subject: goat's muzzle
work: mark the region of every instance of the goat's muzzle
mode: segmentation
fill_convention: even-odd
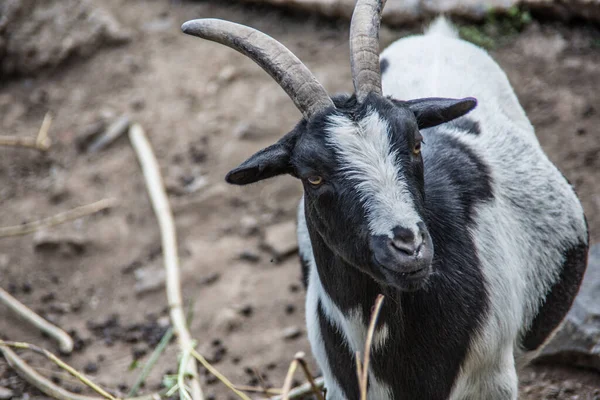
[[[419,223],[414,229],[398,226],[393,229],[391,236],[385,235],[371,235],[370,245],[378,277],[384,284],[395,287],[401,290],[411,291],[421,288],[431,273],[431,266],[433,258],[433,244],[429,233],[423,223]]]

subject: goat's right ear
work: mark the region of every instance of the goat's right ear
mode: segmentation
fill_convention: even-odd
[[[238,185],[244,185],[252,183],[279,175],[292,172],[292,168],[290,164],[290,158],[291,156],[289,147],[279,142],[259,151],[227,174],[225,179],[228,183]]]
[[[302,125],[300,124],[294,129],[285,135],[276,143],[264,149],[260,150],[226,175],[226,181],[231,184],[242,185],[253,183],[279,175],[286,174],[293,174],[293,168],[290,163],[292,152],[297,138],[302,130]]]

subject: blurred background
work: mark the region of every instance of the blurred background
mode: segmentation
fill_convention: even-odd
[[[215,17],[242,23],[266,32],[293,50],[331,93],[352,91],[347,37],[353,0],[172,1],[166,0],[0,0],[0,136],[35,138],[47,112],[53,117],[48,133],[53,145],[48,151],[0,145],[0,227],[23,224],[106,198],[116,198],[119,204],[100,213],[23,236],[0,238],[0,286],[45,318],[68,331],[76,340],[76,350],[64,359],[118,396],[125,395],[169,325],[159,231],[136,156],[125,134],[128,124],[138,122],[145,129],[157,156],[174,213],[178,237],[184,300],[191,319],[190,329],[200,352],[234,383],[281,387],[289,364],[296,352],[305,351],[315,372],[304,324],[304,297],[295,237],[295,209],[302,187],[292,178],[282,177],[241,189],[224,185],[224,174],[255,151],[272,143],[292,128],[301,116],[282,89],[251,60],[226,47],[181,34],[180,24],[192,18]],[[575,187],[587,213],[592,243],[600,242],[600,4],[597,0],[466,1],[434,0],[388,0],[380,37],[382,48],[404,35],[420,32],[435,13],[450,14],[464,38],[487,48],[507,74],[548,155]],[[587,303],[577,304],[586,313],[580,328],[575,318],[548,355],[525,371],[521,378],[521,399],[600,399],[600,276],[597,272]],[[56,345],[0,304],[0,339],[34,342],[56,352]],[[164,388],[165,376],[177,371],[177,346],[173,341],[153,369],[141,393]],[[42,398],[42,394],[19,378],[0,356],[0,387],[8,390],[7,398]],[[73,378],[36,354],[21,353],[37,370],[71,391],[91,393]],[[208,398],[229,399],[233,395],[201,367],[201,383]],[[600,272],[600,249],[597,244],[589,262]]]

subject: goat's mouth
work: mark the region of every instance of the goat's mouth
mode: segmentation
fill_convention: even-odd
[[[416,269],[413,269],[409,271],[403,271],[400,269],[392,269],[378,263],[379,269],[381,273],[382,277],[380,277],[381,283],[399,290],[410,292],[419,290],[425,286],[432,272],[432,267],[431,263],[422,265]]]

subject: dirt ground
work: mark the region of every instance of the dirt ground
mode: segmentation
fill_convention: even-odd
[[[192,312],[191,331],[201,350],[233,383],[257,385],[256,370],[269,385],[281,387],[289,362],[299,350],[311,355],[305,333],[299,263],[295,255],[278,260],[264,244],[264,236],[272,225],[293,221],[301,186],[291,178],[283,177],[245,188],[228,187],[222,182],[225,173],[255,151],[275,141],[296,123],[300,115],[284,92],[253,62],[226,47],[182,35],[178,28],[184,20],[200,17],[224,18],[250,25],[274,36],[299,55],[331,93],[351,90],[346,21],[330,21],[307,15],[292,15],[271,9],[213,3],[108,0],[103,3],[134,36],[127,45],[103,50],[88,60],[71,60],[68,64],[36,77],[0,82],[0,121],[3,133],[34,137],[47,110],[56,116],[50,132],[55,144],[47,155],[26,149],[0,148],[0,226],[34,220],[107,197],[118,198],[118,208],[34,235],[0,240],[0,284],[27,305],[75,335],[79,349],[65,360],[120,396],[127,392],[140,370],[132,361],[143,364],[168,326],[164,289],[151,281],[162,273],[159,233],[136,158],[126,136],[94,155],[79,149],[92,124],[114,120],[125,112],[146,129],[157,155],[171,195],[180,247],[184,298]],[[507,44],[491,53],[505,70],[534,125],[545,151],[574,185],[584,204],[594,242],[600,241],[600,49],[598,32],[590,27],[535,23]],[[600,373],[555,366],[532,366],[522,374],[521,399],[600,399]],[[0,307],[0,338],[34,342],[56,351],[56,345]],[[162,376],[176,371],[176,344],[171,344],[150,376],[144,392],[160,389]],[[23,353],[27,360],[68,389],[89,392],[56,367],[31,354]],[[25,385],[0,358],[0,386],[11,387],[22,399],[40,396]],[[203,373],[202,382],[206,393],[217,399],[229,399],[232,395],[217,382]],[[407,32],[384,27],[381,38],[386,45]],[[140,282],[150,285],[140,293]]]

